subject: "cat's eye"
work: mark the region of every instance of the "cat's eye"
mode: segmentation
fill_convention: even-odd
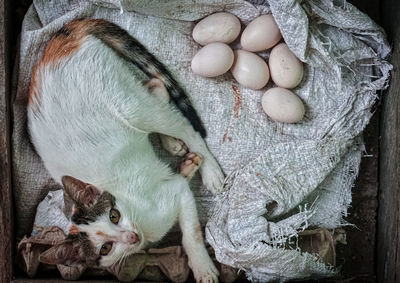
[[[120,219],[120,212],[116,209],[112,208],[109,213],[109,218],[112,223],[117,224],[118,224],[118,223]]]
[[[112,242],[108,242],[104,244],[103,244],[100,250],[100,255],[104,256],[109,254],[112,248],[113,243]]]

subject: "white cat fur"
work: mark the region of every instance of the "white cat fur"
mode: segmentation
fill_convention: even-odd
[[[101,257],[101,265],[106,266],[113,264],[123,256],[144,248],[148,243],[160,240],[178,219],[183,233],[183,243],[197,281],[217,282],[218,272],[206,251],[202,238],[194,198],[186,179],[172,172],[168,165],[160,161],[154,152],[147,133],[156,132],[183,140],[192,152],[199,153],[205,159],[200,170],[204,185],[215,194],[222,189],[223,175],[220,168],[201,137],[175,107],[167,102],[151,94],[138,77],[140,72],[131,64],[126,62],[98,39],[89,35],[84,39],[78,51],[69,56],[63,58],[54,64],[42,65],[37,69],[36,91],[40,94],[28,107],[28,128],[33,143],[44,164],[54,179],[61,183],[61,176],[69,175],[94,185],[101,190],[107,190],[116,197],[116,208],[121,211],[120,230],[132,230],[138,234],[140,242],[131,247],[121,243],[115,244],[109,255]],[[98,250],[101,245],[94,232],[98,230],[113,234],[118,233],[106,214],[97,222],[95,229],[88,229],[88,225],[79,225],[81,230],[88,233],[92,241],[98,241]]]

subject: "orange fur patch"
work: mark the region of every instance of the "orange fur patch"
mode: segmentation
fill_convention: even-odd
[[[94,29],[99,27],[106,22],[100,19],[77,19],[79,20],[74,20],[65,25],[59,32],[54,35],[47,46],[43,55],[42,62],[45,64],[54,63],[61,59],[70,55],[79,50],[81,44],[84,38],[90,34]]]
[[[47,46],[39,63],[34,66],[32,70],[31,82],[29,92],[29,98],[28,103],[31,104],[39,99],[40,78],[38,76],[38,70],[43,67],[50,64],[55,64],[60,60],[73,54],[78,51],[85,37],[91,34],[95,30],[101,29],[101,26],[107,23],[105,20],[99,19],[77,19],[79,20],[74,20],[65,25],[60,31],[53,35]]]
[[[30,82],[29,92],[28,103],[31,104],[36,100],[38,99],[38,93],[37,90],[39,77],[38,79],[38,72],[37,74],[38,64],[36,64],[32,69],[31,81]]]
[[[96,234],[97,235],[101,236],[105,236],[105,233],[101,231],[97,231]]]
[[[80,232],[78,227],[75,225],[71,225],[69,230],[69,234],[79,234],[79,232]]]

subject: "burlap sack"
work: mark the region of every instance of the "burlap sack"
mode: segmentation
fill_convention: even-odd
[[[327,0],[275,0],[247,2],[240,0],[149,1],[115,0],[36,0],[27,13],[23,24],[14,86],[13,160],[18,236],[30,232],[36,206],[50,188],[55,186],[29,142],[26,130],[26,107],[31,68],[39,58],[50,36],[67,22],[78,17],[105,18],[122,26],[140,41],[165,64],[186,89],[208,132],[207,143],[228,176],[227,185],[231,191],[214,198],[201,188],[200,178],[196,178],[192,184],[197,200],[201,220],[204,225],[208,218],[207,239],[215,250],[217,259],[226,264],[245,270],[249,278],[260,281],[332,275],[334,271],[308,253],[280,248],[293,236],[310,225],[331,228],[347,224],[342,220],[351,201],[351,187],[357,174],[363,148],[361,133],[371,117],[371,107],[377,98],[376,91],[386,87],[391,65],[384,60],[390,51],[383,32],[372,20],[345,1]],[[191,33],[196,20],[217,11],[226,11],[237,15],[244,26],[258,15],[272,13],[281,30],[284,39],[293,52],[305,63],[305,74],[302,84],[294,90],[306,105],[306,117],[299,124],[282,124],[271,121],[262,110],[260,100],[263,93],[272,83],[262,90],[253,91],[237,84],[230,73],[211,79],[196,77],[190,70],[191,59],[201,47],[192,40]],[[160,156],[176,165],[177,159],[171,158],[157,146]],[[270,204],[275,204],[274,211],[266,211]],[[259,54],[267,59],[268,52]]]

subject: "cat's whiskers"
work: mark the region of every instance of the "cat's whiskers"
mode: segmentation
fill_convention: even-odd
[[[127,257],[128,250],[126,250],[126,252],[125,250],[117,261],[117,264],[120,265],[124,265]]]
[[[129,255],[128,252],[129,251],[126,251],[123,256],[123,259],[122,264],[125,265],[126,261],[127,260]]]

